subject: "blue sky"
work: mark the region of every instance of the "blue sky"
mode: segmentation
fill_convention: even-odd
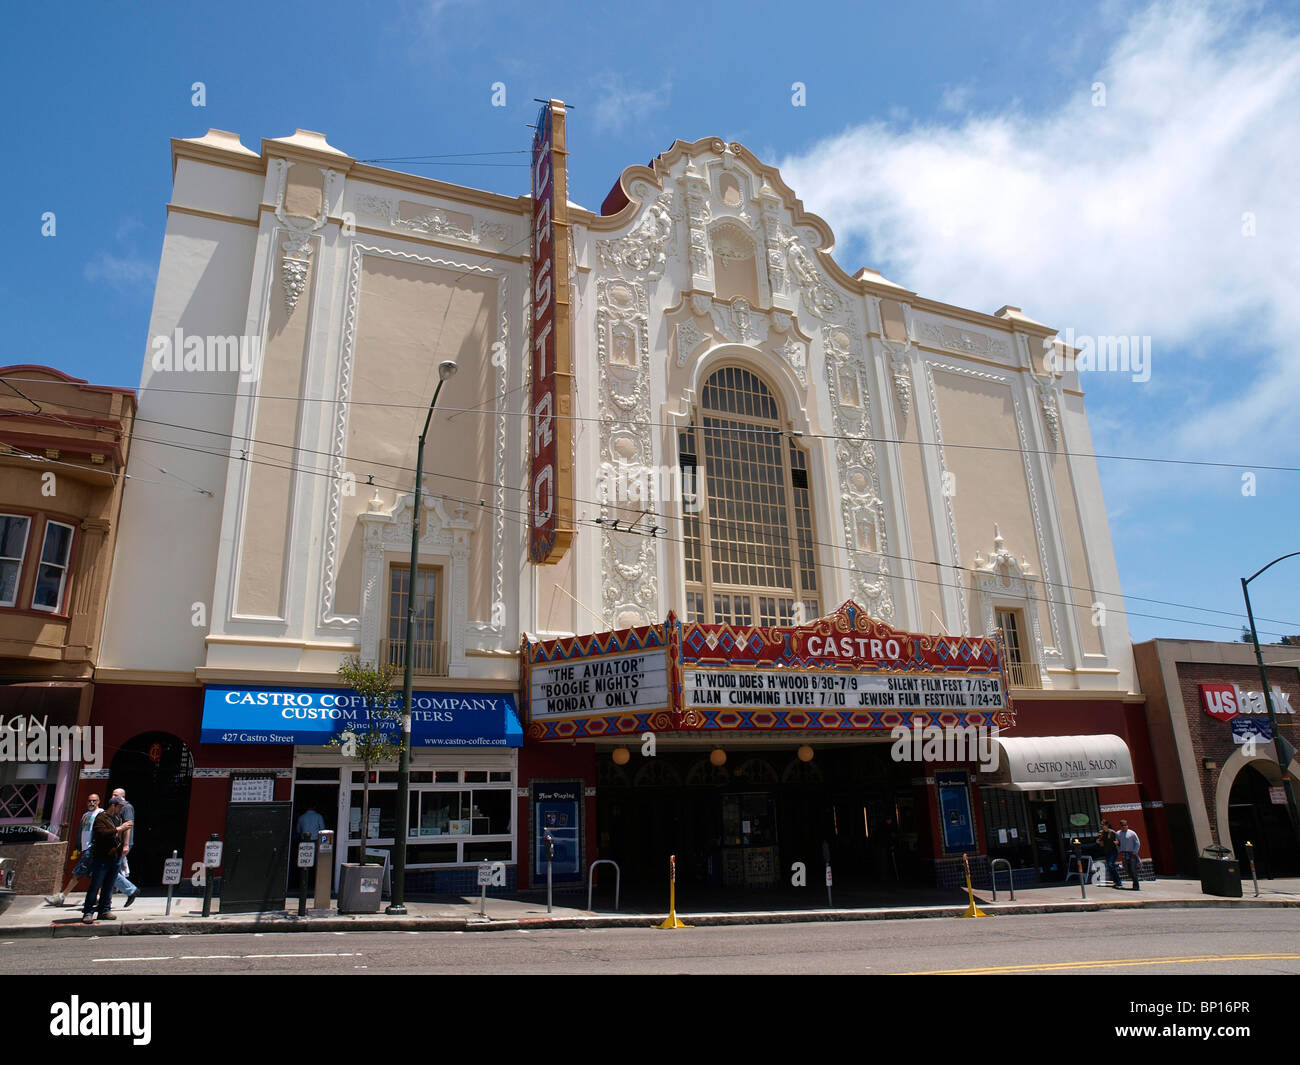
[[[1292,4],[1080,4],[1004,3],[782,5],[646,3],[628,6],[413,0],[388,4],[323,1],[314,4],[28,5],[8,11],[3,44],[5,195],[16,224],[0,267],[0,307],[15,337],[8,363],[41,362],[102,384],[138,385],[170,188],[169,139],[231,129],[249,146],[307,127],[359,159],[526,149],[538,96],[570,101],[570,198],[596,210],[623,167],[648,161],[676,140],[719,135],[778,165],[797,194],[837,232],[836,258],[851,273],[866,265],[929,297],[990,312],[1008,302],[1064,333],[1149,337],[1150,374],[1093,372],[1083,379],[1096,451],[1228,466],[1099,461],[1133,638],[1234,639],[1242,610],[1239,578],[1300,545],[1300,473],[1266,466],[1297,466],[1300,412],[1300,14]],[[1251,587],[1262,630],[1300,634],[1300,559],[1280,564]],[[511,195],[527,191],[524,156],[478,156],[493,165],[394,166]],[[1214,608],[1219,615],[1142,601],[1136,597]],[[41,236],[45,211],[55,212],[56,235]],[[491,106],[496,82],[505,84],[506,107]],[[205,107],[192,104],[194,82],[204,83]],[[794,83],[804,84],[806,106],[793,106]]]

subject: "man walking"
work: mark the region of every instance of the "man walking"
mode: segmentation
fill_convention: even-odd
[[[1118,835],[1118,846],[1121,858],[1124,862],[1126,871],[1133,880],[1133,890],[1140,890],[1140,884],[1141,864],[1139,854],[1140,840],[1136,832],[1129,828],[1127,820],[1121,820],[1121,829]]]
[[[107,810],[94,819],[92,829],[91,883],[83,907],[83,924],[94,924],[97,915],[99,920],[116,920],[110,911],[113,887],[118,871],[122,850],[124,833],[131,831],[132,823],[122,819],[124,799],[115,793],[110,800]]]
[[[78,879],[90,876],[92,826],[95,819],[103,812],[100,806],[100,798],[98,794],[92,793],[88,798],[88,807],[80,822],[77,836],[79,852],[76,863],[63,890],[45,899],[47,904],[53,906],[62,906],[66,900],[67,894],[72,891]]]
[[[124,833],[121,864],[115,882],[113,891],[125,893],[127,897],[122,909],[130,908],[140,891],[129,879],[129,864],[128,857],[134,837],[134,828]],[[134,824],[135,814],[133,806],[127,802],[124,788],[115,788],[112,794],[114,798],[120,798],[123,804],[122,815],[125,821]]]

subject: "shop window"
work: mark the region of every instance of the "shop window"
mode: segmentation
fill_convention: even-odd
[[[448,672],[448,658],[446,642],[442,641],[439,614],[441,571],[438,567],[419,566],[416,573],[414,611],[412,630],[412,669],[415,674],[429,676],[446,676]],[[387,636],[380,653],[388,664],[399,670],[405,667],[407,614],[411,587],[409,565],[394,564],[390,568],[389,606]]]
[[[1035,856],[1030,837],[1027,805],[1023,793],[1003,789],[981,788],[981,796],[986,836],[985,843],[990,858],[1006,858],[1014,868],[1031,868],[1036,865]]]
[[[50,520],[46,522],[41,553],[33,595],[32,605],[33,609],[50,612],[58,612],[63,602],[74,531],[71,525]]]
[[[16,606],[31,519],[27,516],[0,514],[0,606],[12,607]]]
[[[683,516],[687,620],[711,623],[789,625],[818,616],[817,582],[807,456],[785,433],[777,399],[760,377],[740,366],[725,366],[710,376],[703,389],[694,425],[678,433],[680,462],[700,465],[694,509]]]

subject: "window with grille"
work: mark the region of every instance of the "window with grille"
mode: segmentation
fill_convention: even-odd
[[[1023,617],[1020,611],[997,608],[995,612],[997,624],[1003,647],[1007,677],[1011,686],[1036,688],[1041,686],[1037,665],[1031,661],[1022,635],[1024,631]]]
[[[412,647],[413,672],[426,675],[446,675],[447,657],[438,619],[440,572],[439,568],[420,566],[416,575]],[[405,663],[406,626],[410,583],[410,566],[394,564],[390,568],[390,603],[386,649],[387,662],[396,667],[403,667]]]
[[[712,374],[703,388],[695,424],[679,433],[679,453],[684,485],[693,485],[693,504],[684,515],[686,620],[743,625],[792,625],[820,616],[806,454],[784,433],[776,397],[758,376],[741,367],[727,366]]]

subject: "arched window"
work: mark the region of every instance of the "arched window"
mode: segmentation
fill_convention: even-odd
[[[687,621],[744,625],[790,625],[819,616],[806,454],[784,433],[776,397],[758,376],[740,366],[725,366],[709,376],[693,425],[679,432],[679,458],[687,501],[683,509]],[[802,603],[802,618],[795,608]]]

